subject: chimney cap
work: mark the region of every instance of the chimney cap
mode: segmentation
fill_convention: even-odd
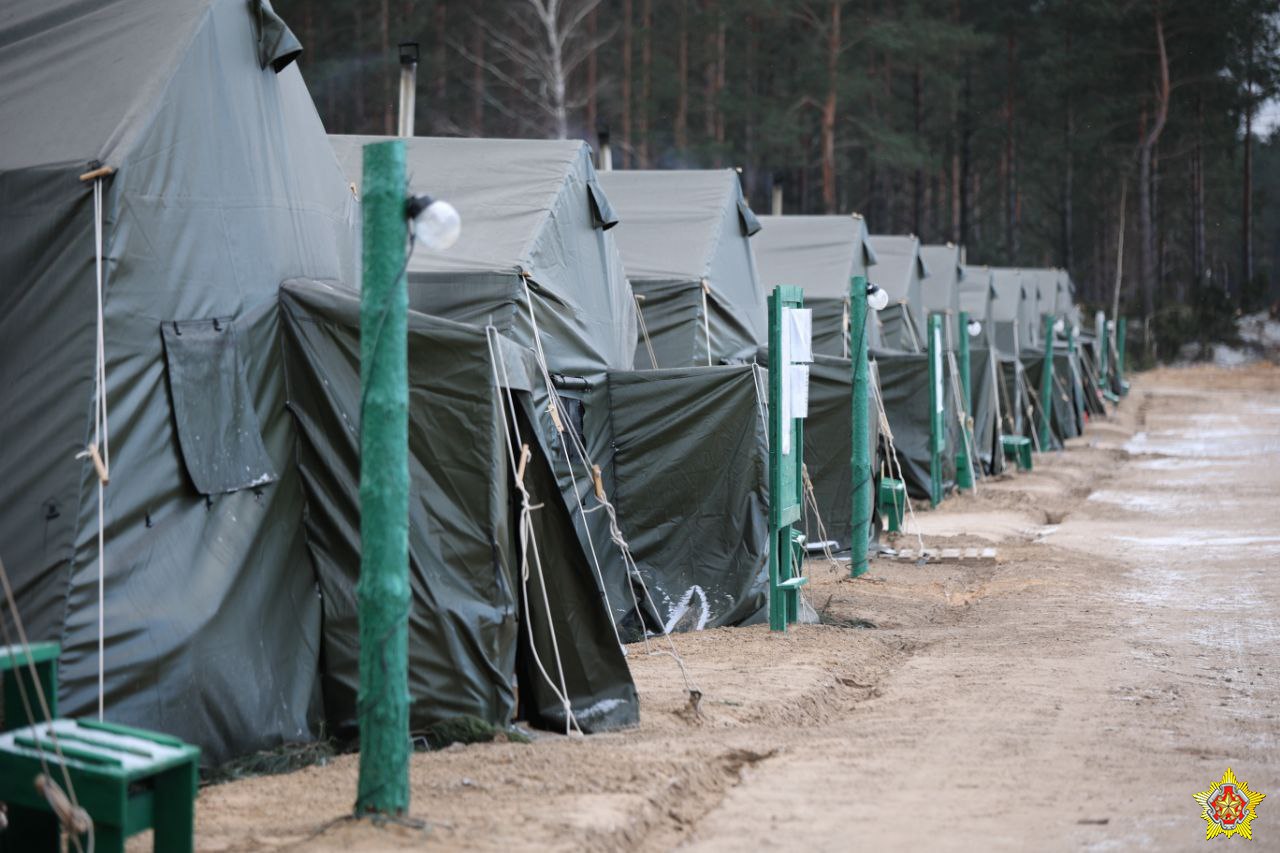
[[[399,51],[399,61],[402,66],[417,65],[419,61],[419,43],[415,41],[406,41],[399,43],[398,47]]]

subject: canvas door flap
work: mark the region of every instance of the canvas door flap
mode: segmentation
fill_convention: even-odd
[[[174,421],[185,465],[195,489],[203,495],[221,494],[272,483],[278,478],[263,444],[258,417],[251,398],[239,352],[236,328],[231,317],[161,323]]]

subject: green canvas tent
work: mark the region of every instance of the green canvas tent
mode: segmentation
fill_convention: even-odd
[[[0,20],[0,460],[0,550],[31,639],[60,642],[59,701],[64,715],[96,713],[101,662],[106,718],[168,732],[201,745],[205,762],[313,736],[317,722],[321,603],[304,539],[302,487],[277,340],[279,286],[291,276],[354,282],[354,205],[293,59],[297,43],[267,4],[230,0],[128,0],[98,5],[54,0],[8,6]],[[110,483],[99,490],[89,444],[110,460]],[[105,380],[106,426],[95,440],[98,374]],[[102,295],[99,315],[95,230],[101,225]],[[96,181],[79,179],[100,165],[114,171]],[[103,334],[101,370],[96,357],[99,317]],[[99,510],[105,559],[99,560]],[[100,615],[105,656],[98,654]]]
[[[858,214],[846,215],[760,216],[761,230],[752,241],[762,286],[767,294],[777,285],[797,285],[804,289],[806,307],[813,311],[813,350],[819,354],[847,358],[850,350],[848,301],[851,276],[869,276],[869,268],[877,262],[870,245],[865,220]],[[869,314],[865,333],[868,347],[882,348],[879,323]]]
[[[851,428],[852,367],[848,329],[850,277],[858,275],[866,277],[876,258],[867,241],[866,223],[859,214],[848,216],[761,216],[762,229],[753,241],[762,282],[767,292],[779,285],[790,284],[804,288],[805,307],[813,311],[813,344],[816,358],[809,368],[809,410],[804,426],[804,463],[813,486],[816,507],[807,507],[804,531],[809,542],[835,542],[834,550],[848,549],[852,536]],[[869,453],[874,461],[879,440],[878,408],[873,397],[869,402],[871,428]],[[869,348],[880,349],[879,324],[869,312],[864,332]],[[874,360],[869,366],[870,381],[878,384],[878,373]],[[767,365],[767,350],[762,350],[757,359]],[[878,483],[879,465],[872,465]]]
[[[921,282],[921,304],[917,318],[923,323],[931,314],[944,314],[944,340],[948,351],[955,351],[958,330],[956,326],[960,309],[961,249],[953,244],[938,245],[922,245],[920,251],[922,260],[930,275]]]
[[[959,285],[959,309],[980,326],[978,334],[970,337],[971,359],[971,377],[973,400],[974,438],[982,464],[988,473],[999,473],[1005,468],[1001,438],[1004,428],[1003,410],[1006,404],[1002,398],[1000,374],[1002,358],[996,344],[993,311],[996,294],[991,270],[987,267],[965,265],[962,269],[962,276]],[[968,334],[968,330],[957,327],[959,334]]]
[[[914,236],[893,235],[873,235],[868,239],[878,261],[871,273],[872,283],[884,288],[889,296],[889,305],[877,315],[881,328],[881,338],[885,349],[903,352],[918,353],[924,350],[925,326],[923,308],[922,283],[929,273],[920,252],[920,240]]]
[[[669,368],[719,364],[722,360],[747,358],[766,342],[765,294],[759,280],[749,238],[761,228],[743,197],[737,171],[725,170],[635,170],[602,172],[598,177],[621,221],[616,234],[628,278],[640,304],[642,331],[634,364],[642,368]]]
[[[6,225],[0,253],[0,548],[31,638],[61,642],[60,711],[74,715],[96,711],[100,662],[106,719],[171,733],[199,745],[208,764],[349,725],[354,707],[354,574],[359,564],[355,482],[358,411],[358,208],[296,68],[297,41],[265,2],[123,0],[99,9],[64,1],[11,10],[1,23],[0,214]],[[552,725],[562,708],[530,674],[530,650],[545,649],[554,623],[573,710],[588,731],[635,720],[635,691],[566,512],[547,511],[535,520],[542,540],[560,542],[565,555],[538,578],[561,609],[549,616],[518,605],[518,536],[493,435],[502,422],[486,332],[420,316],[411,322],[415,360],[413,577],[411,721],[417,727],[461,713],[507,724],[513,709],[512,679],[521,671],[528,719]],[[498,343],[511,366],[512,395],[531,396],[527,350]],[[534,492],[554,495],[555,482],[544,453],[529,468]],[[90,442],[110,464],[110,483],[99,489]],[[95,390],[101,377],[107,422]]]
[[[408,168],[415,191],[438,193],[457,207],[465,223],[463,239],[446,256],[415,255],[409,266],[411,303],[422,310],[470,324],[491,324],[499,334],[530,349],[536,365],[530,420],[561,490],[561,496],[619,640],[628,641],[668,630],[737,624],[762,607],[767,490],[756,378],[750,365],[633,371],[637,316],[617,247],[625,232],[622,208],[601,187],[584,142],[433,139],[406,139]],[[353,183],[359,179],[358,138],[332,138]]]

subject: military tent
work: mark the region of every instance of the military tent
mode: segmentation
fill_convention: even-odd
[[[749,239],[761,226],[744,199],[736,170],[720,170],[604,171],[598,177],[621,221],[616,233],[624,265],[639,304],[642,330],[634,364],[642,368],[669,368],[719,364],[722,360],[747,358],[766,342],[765,294],[759,281]]]
[[[815,353],[846,358],[850,353],[849,312],[850,279],[855,276],[867,277],[876,257],[870,246],[865,220],[858,215],[760,216],[762,228],[753,240],[760,281],[766,294],[779,285],[797,285],[805,290],[805,306],[813,311],[813,347]],[[882,348],[879,325],[874,317],[868,316],[865,341],[870,348]]]
[[[920,254],[920,240],[912,236],[888,236],[874,233],[870,238],[871,248],[876,254],[876,267],[871,273],[871,282],[884,288],[889,295],[889,305],[876,316],[880,323],[880,337],[885,349],[901,352],[923,352],[925,328],[921,323],[921,306],[925,303],[919,285],[929,273]]]

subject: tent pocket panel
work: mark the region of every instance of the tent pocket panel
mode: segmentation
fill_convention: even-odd
[[[239,352],[235,326],[230,318],[215,318],[198,320],[166,321],[161,324],[173,412],[185,467],[196,490],[205,496],[228,493],[273,482],[278,478],[263,444],[258,418],[252,401]]]

